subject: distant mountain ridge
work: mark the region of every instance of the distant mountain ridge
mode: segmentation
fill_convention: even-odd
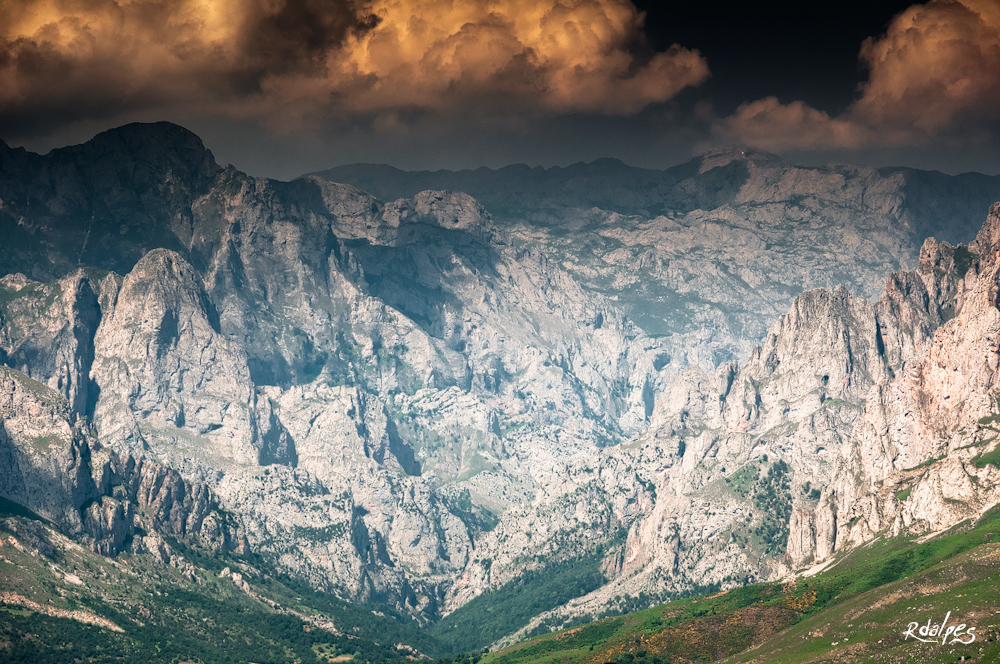
[[[668,213],[686,213],[697,208],[710,209],[733,203],[751,165],[821,174],[855,174],[867,170],[883,178],[902,177],[905,183],[901,190],[911,209],[910,231],[921,240],[930,234],[952,243],[969,241],[981,223],[982,212],[995,200],[1000,183],[1000,177],[969,173],[954,176],[904,167],[862,168],[851,166],[801,167],[766,152],[736,148],[718,148],[684,163],[662,170],[635,167],[610,157],[587,163],[580,162],[564,167],[530,167],[522,163],[495,169],[484,167],[463,170],[407,171],[384,164],[362,163],[348,164],[306,174],[355,186],[383,200],[405,199],[427,189],[461,191],[474,197],[501,219],[516,218],[527,221],[542,220],[564,208],[585,209],[595,207],[620,214],[650,217]],[[923,192],[945,188],[963,192],[964,201],[943,207]]]
[[[459,190],[473,196],[505,226],[529,238],[544,255],[570,273],[584,288],[611,298],[650,336],[682,335],[699,350],[699,363],[705,367],[745,355],[762,337],[768,325],[787,308],[796,294],[810,288],[843,286],[864,297],[878,298],[884,277],[894,270],[914,267],[922,240],[930,236],[955,244],[972,241],[986,211],[1000,195],[1000,177],[971,174],[956,176],[911,169],[852,166],[801,167],[759,150],[716,149],[686,163],[662,171],[632,167],[612,158],[548,169],[514,165],[499,169],[406,172],[383,165],[357,164],[330,169],[307,177],[350,184],[388,201],[429,189]]]

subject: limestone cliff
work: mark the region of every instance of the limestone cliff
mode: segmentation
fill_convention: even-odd
[[[68,533],[86,539],[93,550],[109,556],[124,550],[156,550],[161,555],[170,549],[161,538],[194,538],[204,546],[229,550],[246,550],[247,544],[237,521],[219,508],[218,499],[206,485],[184,480],[177,471],[147,459],[124,456],[98,443],[92,430],[81,420],[75,418],[64,396],[15,370],[0,366],[0,495],[33,511]]]
[[[1000,501],[994,452],[997,414],[1000,314],[998,309],[1000,205],[995,205],[975,241],[968,246],[967,271],[950,306],[951,316],[939,326],[921,354],[912,357],[895,378],[872,391],[849,444],[843,451],[838,470],[824,498],[825,509],[835,510],[835,548],[856,546],[883,534],[920,533],[946,529],[969,517],[973,517]]]

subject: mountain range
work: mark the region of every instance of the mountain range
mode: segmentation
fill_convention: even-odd
[[[344,636],[360,605],[393,617],[355,639],[375,643],[389,622],[401,631],[397,651],[435,656],[509,644],[526,636],[691,595],[818,571],[878,538],[925,536],[980,518],[1000,500],[995,479],[1000,260],[1000,177],[847,166],[800,167],[763,153],[721,149],[666,171],[634,169],[612,159],[560,168],[407,173],[383,166],[351,165],[279,183],[220,166],[197,137],[175,124],[122,126],[84,144],[39,155],[0,145],[0,494],[8,503],[4,529],[21,547],[19,606],[31,606],[30,588],[55,601],[136,607],[141,600],[88,592],[102,559],[164,592],[149,576],[168,573],[203,594],[223,580],[267,610]],[[42,559],[62,581],[81,573],[54,570],[71,552],[92,578],[53,596]]]

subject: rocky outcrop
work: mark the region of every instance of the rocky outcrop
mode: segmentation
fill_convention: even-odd
[[[170,440],[170,448],[155,448],[156,453],[169,455],[208,456],[220,468],[232,463],[256,464],[267,458],[294,454],[273,422],[266,404],[259,410],[244,351],[221,335],[218,314],[207,296],[195,271],[182,257],[168,250],[156,250],[146,255],[122,283],[113,311],[103,318],[95,338],[95,359],[92,375],[95,388],[102,394],[94,411],[94,424],[100,438],[109,444],[140,452],[149,449],[150,441]],[[190,450],[192,445],[202,448],[197,453]]]
[[[121,455],[98,444],[82,421],[72,424],[74,415],[67,401],[57,392],[8,367],[0,367],[0,489],[0,496],[24,506],[75,536],[87,538],[94,550],[109,556],[132,547],[135,534],[140,530],[178,539],[192,538],[213,549],[246,550],[247,544],[236,519],[221,510],[217,499],[206,485],[185,481],[176,471],[148,460]]]
[[[161,542],[147,541],[150,535],[181,540],[192,539],[211,549],[247,553],[249,549],[238,519],[222,510],[216,496],[206,485],[185,481],[177,471],[148,460],[122,456],[111,450],[103,449],[93,454],[94,478],[100,496],[85,508],[84,523],[98,550],[107,555],[122,551],[140,529],[149,534],[143,538],[144,548],[161,547]]]
[[[97,295],[86,272],[78,271],[54,283],[44,284],[30,280],[20,273],[8,275],[0,279],[0,293],[3,297],[0,306],[0,319],[4,323],[0,331],[0,353],[6,365],[44,383],[64,396],[75,413],[85,414],[91,399],[90,370],[94,355],[93,340],[101,315]]]
[[[1000,224],[1000,206],[993,206],[989,218],[964,257],[957,249],[953,255],[967,260],[966,271],[949,306],[953,315],[940,325],[922,356],[917,357],[897,377],[873,390],[824,501],[836,506],[837,526],[835,550],[855,546],[883,534],[918,533],[943,530],[1000,502],[996,468],[988,455],[994,446],[993,421],[999,409],[997,400],[998,340],[1000,336],[1000,313],[996,294],[1000,288],[1000,263],[997,259],[996,229]]]
[[[6,367],[0,367],[0,487],[3,497],[23,505],[71,532],[79,532],[82,526],[79,508],[97,495],[90,473],[90,446],[82,426],[71,424],[72,412],[67,401],[62,395],[25,375]]]

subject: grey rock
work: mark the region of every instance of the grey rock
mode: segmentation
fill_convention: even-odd
[[[56,391],[8,367],[0,367],[0,471],[3,475],[0,487],[3,497],[18,503],[71,532],[78,533],[82,527],[79,509],[97,495],[91,476],[89,465],[90,448],[84,431],[71,423],[72,412],[66,399]]]
[[[181,539],[191,537],[214,549],[246,551],[247,544],[236,519],[221,510],[217,499],[206,485],[186,481],[174,470],[148,460],[121,455],[98,444],[83,423],[70,424],[74,416],[67,401],[58,393],[7,367],[0,367],[0,451],[1,495],[32,510],[70,534],[88,539],[95,551],[111,556],[130,547],[137,525],[144,525],[147,531]]]
[[[89,277],[82,269],[56,282],[47,285],[32,281],[19,273],[5,276],[0,281],[4,302],[0,309],[0,318],[4,323],[0,338],[0,353],[6,365],[44,383],[64,396],[75,413],[86,414],[90,395],[89,374],[94,355],[93,340],[100,318],[100,307]]]

